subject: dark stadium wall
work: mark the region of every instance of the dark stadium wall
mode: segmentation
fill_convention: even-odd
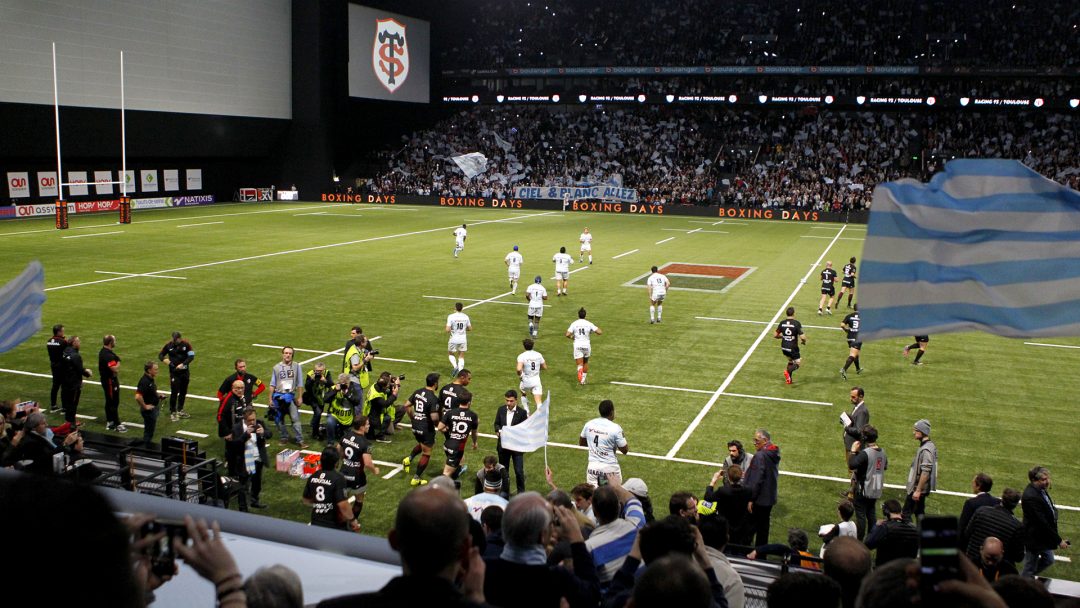
[[[279,185],[280,167],[278,156],[289,124],[289,120],[142,111],[127,111],[126,116],[128,169],[177,169],[200,168],[203,172],[203,194],[214,194],[221,200],[230,200],[236,187]],[[60,106],[63,171],[119,169],[121,150],[120,114],[119,110]],[[32,104],[0,103],[0,127],[6,135],[0,140],[0,175],[10,171],[56,171],[54,115],[52,106]],[[29,198],[17,202],[42,202],[33,187]],[[0,200],[7,200],[6,190],[0,193]],[[102,198],[92,195],[84,198]]]

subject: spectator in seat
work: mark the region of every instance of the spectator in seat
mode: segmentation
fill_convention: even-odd
[[[882,508],[884,519],[879,521],[872,532],[865,539],[866,546],[871,549],[876,549],[875,568],[894,560],[901,558],[913,558],[917,556],[919,543],[918,529],[903,517],[903,507],[898,500],[892,499],[885,501]]]
[[[729,608],[743,608],[745,604],[745,589],[741,576],[737,573],[724,553],[728,540],[728,523],[721,514],[701,515],[698,525],[706,551],[718,579],[724,588],[724,592]]]
[[[870,552],[863,543],[854,537],[844,536],[835,539],[827,545],[823,557],[823,570],[825,575],[838,583],[840,587],[843,608],[854,608],[857,595],[863,581],[871,571],[871,559]]]

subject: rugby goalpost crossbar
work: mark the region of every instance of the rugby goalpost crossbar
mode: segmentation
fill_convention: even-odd
[[[60,111],[58,91],[58,79],[56,41],[51,42],[54,103],[54,122],[56,150],[58,200],[56,202],[56,228],[61,229],[68,229],[67,207],[64,197],[64,187],[81,186],[89,188],[91,182],[65,182],[62,167],[60,127]],[[120,223],[130,223],[130,201],[127,190],[126,147],[126,114],[124,64],[124,50],[119,50],[120,74],[120,111],[121,133],[121,165],[120,180],[103,182],[94,180],[94,184],[119,185],[121,190],[120,207]]]

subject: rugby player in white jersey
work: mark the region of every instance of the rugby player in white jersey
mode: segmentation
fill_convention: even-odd
[[[517,358],[516,369],[520,379],[520,384],[519,388],[522,394],[531,393],[537,406],[541,404],[543,391],[540,376],[541,369],[546,371],[547,367],[544,357],[538,352],[534,350],[534,340],[526,338],[522,343],[525,350]]]
[[[591,353],[591,334],[603,335],[601,329],[590,321],[586,320],[586,310],[582,307],[578,312],[578,319],[571,323],[566,333],[566,337],[573,340],[573,354],[577,367],[577,377],[580,385],[586,384],[589,360]]]
[[[628,454],[628,444],[621,427],[614,422],[615,412],[614,403],[610,400],[602,400],[599,405],[599,417],[586,423],[579,438],[579,445],[588,447],[589,453],[586,482],[597,488],[601,479],[606,479],[609,473],[615,473],[620,484],[622,479],[621,471],[616,454],[616,449],[624,454]]]
[[[448,356],[453,368],[453,375],[456,376],[458,371],[464,368],[464,355],[467,350],[467,332],[472,330],[471,322],[467,314],[462,312],[464,306],[459,301],[455,306],[455,312],[449,315],[446,322],[445,331],[450,334],[448,342]]]
[[[662,322],[663,301],[665,300],[667,291],[670,286],[670,282],[667,276],[659,272],[657,266],[651,266],[652,273],[648,278],[646,282],[649,294],[650,306],[649,310],[650,314],[650,324]]]
[[[566,253],[566,247],[561,247],[559,253],[555,254],[552,259],[555,265],[557,295],[567,295],[567,291],[568,277],[570,273],[569,268],[573,263],[572,257]]]
[[[467,235],[467,231],[466,224],[463,223],[461,227],[454,230],[455,246],[453,253],[454,257],[457,258],[459,253],[464,249],[465,242]]]
[[[527,287],[525,297],[529,304],[528,308],[529,330],[530,334],[533,338],[537,337],[544,306],[543,302],[547,300],[548,296],[546,289],[541,283],[542,279],[539,275],[534,278],[534,283]]]
[[[508,277],[510,284],[512,294],[516,295],[516,289],[519,281],[521,264],[523,263],[523,258],[519,251],[519,247],[515,244],[512,251],[505,256],[504,261],[508,268]]]
[[[588,227],[585,227],[579,238],[580,244],[579,262],[584,262],[584,258],[587,254],[590,266],[593,262],[592,255],[592,242],[593,236],[590,232]]]

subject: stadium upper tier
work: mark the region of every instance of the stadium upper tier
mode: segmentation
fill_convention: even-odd
[[[518,186],[572,186],[584,184],[616,184],[637,190],[641,199],[668,204],[709,204],[822,209],[862,209],[869,205],[872,189],[878,183],[907,176],[924,177],[938,170],[945,159],[970,157],[1018,159],[1047,176],[1076,188],[1080,185],[1080,138],[1071,115],[1035,111],[1018,113],[941,111],[932,113],[879,113],[818,110],[739,110],[717,107],[495,107],[462,109],[427,130],[404,136],[399,144],[378,154],[380,173],[367,187],[371,192],[474,196],[512,196]],[[486,171],[469,180],[449,157],[479,151],[489,158]]]
[[[745,3],[695,0],[622,0],[615,2],[592,0],[476,0],[447,16],[439,41],[442,69],[537,67],[620,66],[799,66],[832,65],[1076,68],[1080,63],[1080,4],[1069,0],[1022,2],[1011,0],[929,0],[917,3],[906,0],[753,0]]]

